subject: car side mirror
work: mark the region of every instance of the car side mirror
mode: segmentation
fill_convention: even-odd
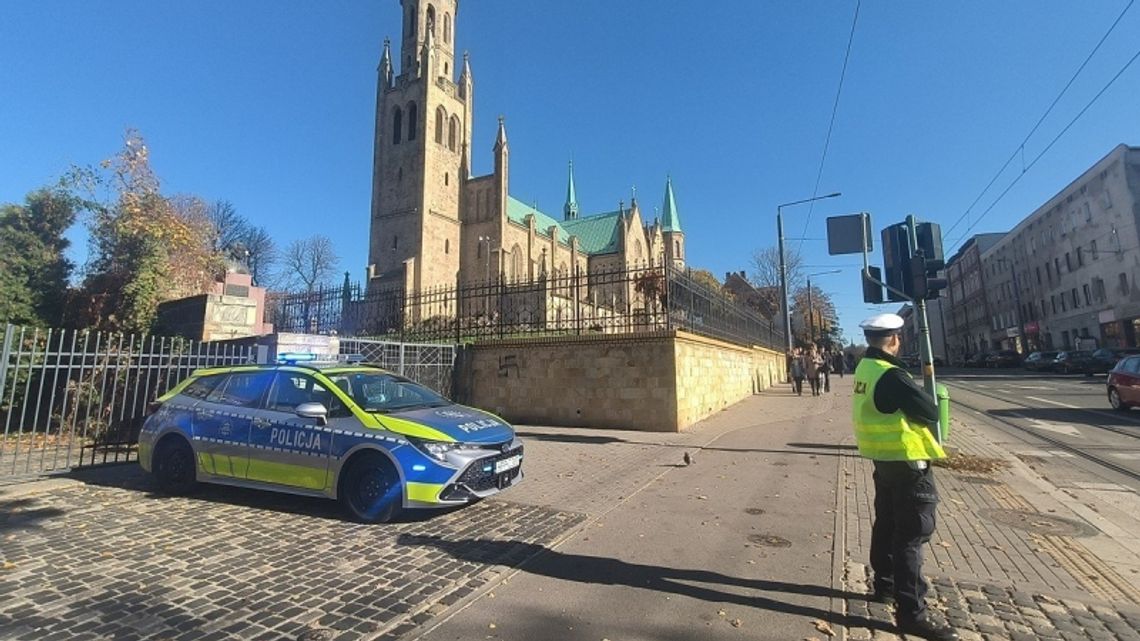
[[[323,404],[315,402],[308,402],[296,406],[295,413],[299,417],[316,419],[318,425],[323,426],[327,424],[328,410]]]

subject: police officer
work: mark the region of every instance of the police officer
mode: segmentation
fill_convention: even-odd
[[[922,575],[923,545],[928,542],[935,529],[937,496],[930,460],[946,457],[933,432],[939,416],[937,405],[912,379],[897,356],[901,345],[900,335],[904,322],[897,314],[881,314],[861,322],[868,345],[867,352],[856,368],[854,376],[853,419],[857,444],[861,455],[874,461],[875,511],[869,560],[874,574],[874,599],[885,602],[893,598],[897,606],[896,621],[900,632],[937,641],[955,641],[960,637],[952,627],[939,625],[928,618],[925,601],[927,586]]]

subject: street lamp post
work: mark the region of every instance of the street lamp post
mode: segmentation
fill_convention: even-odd
[[[790,352],[793,346],[789,305],[786,268],[785,241],[782,217],[782,208],[840,196],[840,191],[830,194],[786,203],[778,205],[777,212],[778,241],[779,259],[780,284],[785,327],[786,349]]]
[[[812,296],[811,278],[814,276],[839,273],[842,271],[837,269],[809,274],[807,278],[808,310],[810,331],[810,341],[814,346],[815,340],[815,333],[814,312],[812,300]]]

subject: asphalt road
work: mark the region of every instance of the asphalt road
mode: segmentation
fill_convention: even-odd
[[[1119,412],[1112,409],[1107,400],[1105,376],[1059,375],[1026,372],[1022,370],[951,370],[938,371],[939,381],[949,385],[954,410],[977,416],[1009,437],[1011,446],[1023,448],[1019,455],[1049,460],[1054,473],[1075,479],[1083,474],[1085,483],[1112,483],[1136,490],[1140,489],[1140,411]]]

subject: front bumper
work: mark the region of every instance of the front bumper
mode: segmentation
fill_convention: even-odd
[[[407,507],[439,507],[460,505],[491,496],[520,483],[524,476],[522,470],[525,458],[523,444],[516,439],[506,450],[490,455],[484,455],[470,461],[445,483],[432,488],[430,494],[425,496],[424,488],[419,486],[413,494],[410,487]],[[496,473],[496,464],[518,456],[518,466]]]

